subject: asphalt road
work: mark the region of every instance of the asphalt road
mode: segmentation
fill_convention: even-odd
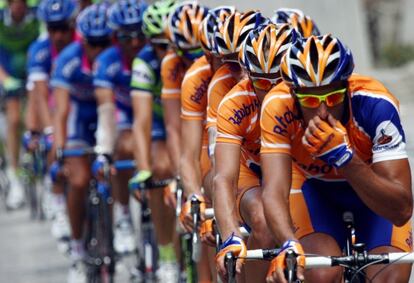
[[[15,211],[7,214],[1,207],[0,215],[0,283],[55,283],[66,282],[66,277],[69,264],[68,258],[58,252],[56,244],[50,234],[50,222],[29,221],[28,210]],[[399,98],[401,104],[401,113],[407,137],[407,147],[411,163],[414,164],[414,120],[414,81],[414,64],[398,70],[375,71],[370,74],[378,78]],[[118,273],[117,282],[128,282],[128,263],[117,266]],[[414,282],[414,278],[410,282]]]

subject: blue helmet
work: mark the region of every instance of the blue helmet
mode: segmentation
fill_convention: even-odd
[[[302,10],[296,9],[285,8],[281,8],[276,10],[274,15],[271,19],[273,23],[278,24],[286,24],[284,23],[290,24],[297,34],[303,37],[308,37],[312,35],[316,35],[317,36],[321,34],[316,24],[309,16],[304,14]]]
[[[108,40],[113,30],[109,27],[106,15],[106,12],[108,8],[108,5],[104,3],[90,5],[82,11],[77,18],[77,28],[81,35],[88,40]]]
[[[142,0],[120,0],[111,5],[107,13],[110,27],[115,30],[124,29],[134,31],[140,31],[142,27],[143,18],[143,14],[147,7],[147,3]]]
[[[51,24],[56,23],[65,22],[75,18],[78,10],[78,6],[76,2],[72,0],[42,0],[39,5],[37,11],[37,17],[48,24],[51,23]]]

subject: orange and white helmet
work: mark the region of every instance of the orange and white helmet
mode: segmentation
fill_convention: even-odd
[[[169,39],[177,48],[185,50],[191,49],[195,49],[200,47],[200,43],[198,37],[199,26],[206,15],[207,15],[208,11],[207,7],[202,6],[196,1],[186,1],[177,5],[177,6],[173,12],[171,12],[168,18],[168,22],[166,28],[166,34]]]
[[[281,74],[284,81],[294,87],[312,87],[328,85],[337,81],[346,81],[352,73],[354,68],[353,56],[350,50],[337,38],[328,34],[321,36],[312,36],[308,38],[298,38],[291,46],[282,60],[281,67]]]
[[[211,52],[214,46],[214,33],[216,28],[224,23],[225,19],[235,12],[234,6],[220,6],[214,9],[210,9],[207,15],[202,22],[199,29],[199,39],[201,46],[204,50],[204,51]]]
[[[276,10],[274,15],[271,19],[273,23],[278,24],[282,24],[287,23],[291,25],[300,36],[304,37],[308,37],[312,35],[320,35],[319,30],[314,21],[308,16],[304,14],[302,10],[296,9],[285,8],[281,8]]]
[[[229,16],[220,27],[219,26],[214,35],[214,46],[213,53],[218,56],[223,56],[233,54],[239,52],[242,44],[246,39],[249,32],[263,24],[266,24],[270,21],[259,12],[254,10],[244,13],[236,12]]]
[[[248,35],[246,40],[242,46],[239,55],[239,61],[242,67],[250,73],[261,74],[279,74],[281,59],[291,45],[291,43],[295,40],[296,34],[288,24],[280,25],[278,26],[274,24],[268,24],[251,31]]]

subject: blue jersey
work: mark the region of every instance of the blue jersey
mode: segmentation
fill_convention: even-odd
[[[54,70],[52,74],[51,85],[53,88],[58,87],[68,89],[70,92],[71,99],[82,102],[95,102],[94,92],[92,71],[81,43],[75,42],[65,48],[58,56],[55,63]]]
[[[27,66],[28,80],[33,82],[36,81],[43,81],[48,80],[51,72],[52,67],[52,63],[57,56],[57,51],[53,47],[49,38],[44,39],[39,39],[32,43],[29,49],[28,54]]]
[[[162,118],[161,93],[162,86],[161,77],[161,60],[157,57],[153,47],[148,43],[138,54],[134,60],[133,64],[132,73],[131,85],[132,89],[143,91],[151,93],[154,102],[153,107],[153,112],[157,117]]]
[[[121,54],[120,46],[113,46],[102,52],[96,59],[94,65],[94,74],[93,85],[96,87],[109,88],[113,90],[115,94],[115,100],[118,107],[129,110],[132,108],[130,95],[131,69],[129,65],[125,61]]]

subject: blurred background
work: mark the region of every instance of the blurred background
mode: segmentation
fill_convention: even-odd
[[[199,0],[205,5],[211,7],[222,5],[235,5],[238,10],[259,9],[267,16],[272,16],[274,10],[281,7],[299,8],[314,19],[322,33],[331,33],[339,38],[351,48],[355,58],[356,71],[374,77],[383,82],[400,101],[401,114],[407,137],[407,148],[411,164],[414,164],[414,126],[414,97],[413,93],[414,85],[414,0],[288,0],[262,0],[258,1],[234,0]],[[1,207],[0,212],[0,282],[27,283],[48,283],[65,282],[68,264],[68,260],[61,254],[57,250],[55,242],[51,239],[49,231],[49,223],[30,222],[27,210],[8,213]],[[128,282],[128,271],[126,266],[119,266],[117,282]],[[4,4],[5,0],[0,0],[0,8]],[[4,128],[0,120],[0,128]],[[147,0],[151,3],[155,1]]]

